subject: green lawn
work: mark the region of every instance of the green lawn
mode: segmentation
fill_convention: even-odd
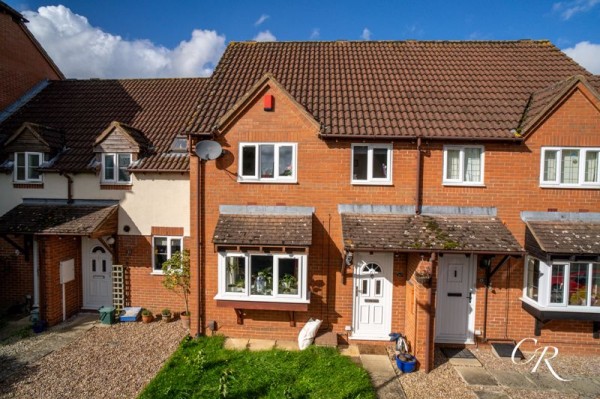
[[[218,336],[184,340],[168,362],[142,393],[139,398],[144,399],[167,398],[292,398],[376,398],[367,373],[348,358],[341,356],[334,348],[312,347],[300,352],[292,352],[277,350],[259,352],[241,351],[232,351],[223,349],[224,338]]]

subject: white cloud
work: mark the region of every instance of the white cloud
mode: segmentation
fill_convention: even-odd
[[[252,39],[258,42],[268,42],[275,41],[277,40],[275,36],[268,30],[260,32]]]
[[[554,12],[558,12],[563,20],[568,20],[578,13],[584,13],[590,10],[600,3],[600,0],[569,0],[571,1],[560,2],[554,3],[552,9]]]
[[[319,38],[320,36],[320,29],[318,28],[313,28],[310,35],[310,40],[315,40]]]
[[[372,33],[368,28],[364,28],[361,35],[361,39],[366,40],[366,41],[371,40],[371,37]]]
[[[178,46],[172,49],[157,45],[148,40],[138,40],[128,41],[117,35],[110,34],[90,25],[86,17],[74,13],[68,8],[62,5],[41,7],[36,11],[23,11],[24,16],[30,21],[28,27],[66,76],[70,78],[117,78],[205,76],[209,75],[223,53],[225,46],[225,37],[214,31],[195,29],[189,40],[180,42]]]
[[[574,47],[567,48],[563,50],[566,54],[592,73],[598,75],[600,74],[600,44],[591,43],[587,41],[577,43]]]
[[[265,22],[266,20],[270,18],[270,16],[266,14],[262,14],[254,24],[254,26],[258,26]]]

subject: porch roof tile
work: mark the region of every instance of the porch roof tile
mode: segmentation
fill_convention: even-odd
[[[213,243],[223,245],[253,245],[276,246],[310,246],[312,243],[312,215],[255,215],[221,214],[214,232]]]
[[[600,254],[600,222],[568,221],[528,221],[527,226],[533,235],[541,250],[547,253],[558,254]]]
[[[522,253],[523,249],[504,224],[498,218],[492,217],[456,215],[393,215],[357,214],[343,213],[342,218],[343,237],[345,249],[357,250],[435,251],[473,253]]]

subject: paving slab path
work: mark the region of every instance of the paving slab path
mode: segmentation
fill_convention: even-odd
[[[396,373],[392,365],[389,357],[386,355],[360,354],[360,359],[364,368],[369,374],[379,399],[392,399],[397,398],[402,399],[406,398],[403,390]]]

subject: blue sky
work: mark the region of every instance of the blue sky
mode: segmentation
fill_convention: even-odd
[[[360,1],[350,0],[342,2],[312,1],[199,1],[183,0],[175,2],[106,0],[100,1],[19,1],[9,0],[8,4],[20,11],[31,21],[29,27],[68,77],[136,77],[208,75],[218,60],[226,44],[231,41],[258,40],[294,41],[299,40],[406,40],[487,40],[548,39],[594,73],[600,74],[600,0],[530,1],[384,1]]]

